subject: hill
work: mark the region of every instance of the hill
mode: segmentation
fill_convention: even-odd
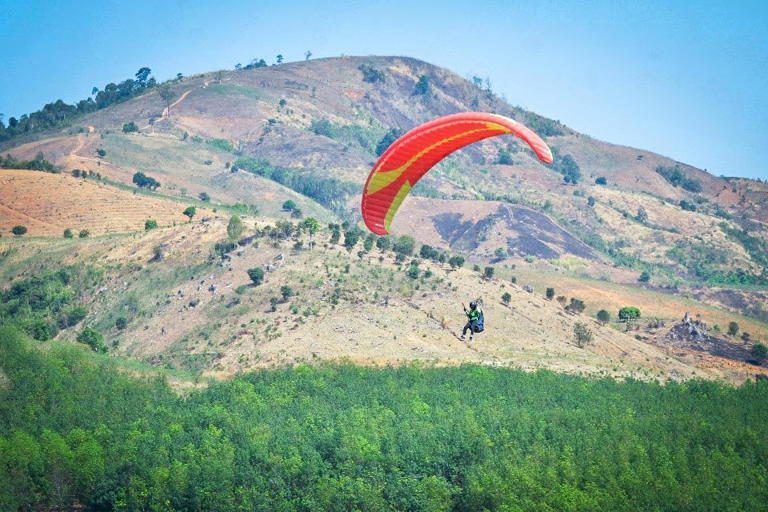
[[[73,126],[4,141],[2,150],[21,160],[44,156],[64,171],[63,175],[4,170],[1,204],[14,211],[0,229],[22,222],[35,234],[60,236],[66,222],[79,222],[95,234],[134,233],[130,236],[106,236],[87,241],[3,239],[0,273],[4,285],[65,265],[92,269],[92,279],[79,290],[78,301],[89,310],[84,322],[105,334],[110,351],[163,365],[225,375],[253,367],[340,358],[376,365],[421,360],[441,365],[470,362],[644,378],[721,378],[738,382],[765,368],[747,362],[752,343],[768,338],[766,299],[768,239],[765,229],[768,186],[756,181],[718,177],[654,153],[593,140],[559,123],[511,105],[474,82],[424,62],[402,57],[347,57],[209,73],[171,82],[170,109],[156,88],[77,119]],[[392,224],[395,235],[411,235],[441,252],[464,255],[468,268],[456,270],[424,258],[416,259],[419,278],[409,277],[411,258],[396,263],[394,252],[361,249],[361,241],[349,252],[330,240],[330,224],[358,222],[359,191],[376,157],[377,147],[390,130],[406,130],[433,117],[464,110],[493,111],[522,121],[542,135],[558,156],[552,168],[542,165],[518,140],[492,138],[449,156],[416,186]],[[483,298],[490,326],[474,347],[453,337],[462,320],[459,304],[475,297]],[[310,251],[307,233],[271,238],[262,230],[279,231],[278,221],[312,216],[322,222],[321,243]],[[714,327],[705,344],[671,338],[672,327],[687,312]],[[226,256],[217,244],[226,240],[226,223],[233,212],[246,213],[247,234],[260,234]],[[592,318],[602,308],[615,317],[619,307],[638,305],[648,320],[623,333],[624,325],[600,326]],[[157,192],[144,195],[127,190],[138,171],[162,183]],[[559,297],[586,301],[585,314],[572,314],[542,293],[551,286]],[[206,221],[186,224],[181,212],[187,203],[207,207]],[[585,349],[574,345],[575,323],[585,323],[596,337]],[[272,268],[261,287],[248,286],[247,268]],[[66,174],[76,169],[100,174],[104,182],[76,179]],[[168,228],[144,234],[136,233],[148,217]],[[734,320],[752,339],[721,334]],[[471,266],[494,266],[495,278],[483,279]],[[62,340],[75,340],[80,325],[60,332]],[[284,285],[300,295],[281,298]],[[499,303],[504,292],[510,293],[510,306]],[[67,194],[45,194],[44,189],[63,189]]]

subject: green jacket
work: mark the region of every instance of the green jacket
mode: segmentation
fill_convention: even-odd
[[[465,310],[465,314],[466,314],[470,322],[473,322],[478,320],[480,316],[480,311],[478,308],[472,309],[470,308],[469,310]]]

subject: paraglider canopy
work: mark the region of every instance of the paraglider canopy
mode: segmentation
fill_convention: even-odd
[[[363,191],[361,207],[363,219],[367,227],[376,234],[386,235],[395,214],[403,200],[422,176],[447,155],[467,145],[489,137],[507,134],[513,134],[521,138],[530,146],[541,161],[549,164],[553,162],[552,152],[545,142],[531,130],[521,123],[500,115],[477,112],[467,112],[442,117],[426,123],[411,130],[392,143],[375,164],[368,178]]]

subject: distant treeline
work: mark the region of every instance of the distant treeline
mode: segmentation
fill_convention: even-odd
[[[69,344],[50,343],[44,352],[13,328],[0,327],[0,510],[80,510],[215,511],[258,510],[304,511],[327,510],[407,511],[554,510],[630,511],[645,510],[764,510],[768,499],[766,468],[768,456],[768,384],[748,383],[738,388],[702,381],[666,384],[590,379],[544,372],[529,373],[503,368],[468,366],[449,368],[325,366],[262,370],[177,395],[163,378],[138,379],[108,358]]]
[[[32,160],[19,160],[8,154],[4,157],[0,156],[0,168],[11,169],[24,169],[41,171],[53,173],[58,173],[59,171],[54,164],[44,158],[43,154],[39,153],[36,159]]]
[[[118,84],[112,83],[105,85],[103,90],[99,91],[95,86],[92,91],[92,96],[71,105],[59,100],[45,105],[41,110],[28,114],[24,114],[18,119],[10,116],[7,127],[0,118],[0,141],[8,140],[18,135],[32,133],[68,125],[72,120],[84,114],[105,108],[111,105],[131,98],[157,85],[155,78],[150,76],[151,70],[147,67],[142,67],[135,75],[135,79],[126,79]]]

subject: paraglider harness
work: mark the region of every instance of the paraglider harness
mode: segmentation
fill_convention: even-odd
[[[482,310],[477,307],[477,303],[470,303],[470,309],[468,310],[464,307],[464,311],[468,318],[468,323],[471,334],[483,332],[484,330],[484,314]],[[475,307],[473,308],[473,304]]]

